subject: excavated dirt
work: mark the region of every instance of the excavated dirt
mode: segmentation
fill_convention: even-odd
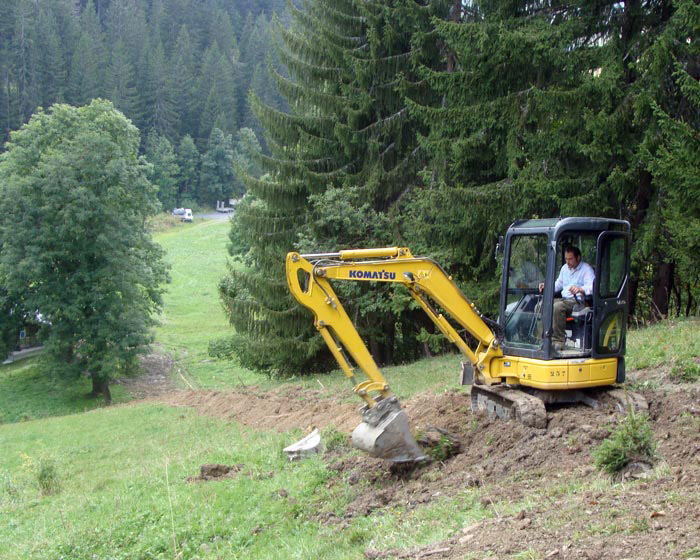
[[[205,464],[200,466],[200,475],[196,477],[189,477],[185,480],[189,482],[194,482],[220,480],[226,478],[231,478],[237,475],[242,470],[244,466],[239,464],[235,465],[211,464]]]
[[[419,437],[437,426],[459,442],[460,454],[411,469],[393,467],[382,461],[342,448],[325,453],[324,458],[335,473],[328,486],[349,484],[355,493],[342,516],[326,510],[310,514],[313,519],[343,530],[355,516],[381,515],[388,508],[414,509],[444,497],[475,495],[483,520],[462,528],[447,540],[420,549],[386,550],[366,549],[365,558],[409,558],[456,559],[460,558],[613,559],[700,558],[700,385],[675,385],[663,382],[651,372],[640,372],[637,384],[644,387],[647,380],[656,388],[642,391],[650,405],[649,413],[660,456],[653,471],[637,468],[624,473],[621,482],[611,481],[594,468],[591,453],[623,416],[613,409],[593,410],[581,405],[550,409],[547,429],[528,428],[516,422],[494,421],[471,413],[468,393],[456,389],[440,394],[424,393],[402,403]],[[339,402],[321,391],[309,391],[295,385],[264,393],[253,387],[227,391],[178,391],[159,396],[157,401],[172,405],[194,407],[199,413],[242,423],[253,428],[281,430],[333,426],[347,434],[359,422],[358,403]]]

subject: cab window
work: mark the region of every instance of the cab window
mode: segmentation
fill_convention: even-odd
[[[509,261],[507,267],[507,289],[505,315],[505,340],[511,345],[526,348],[540,348],[542,344],[542,316],[541,311],[542,297],[539,291],[539,284],[544,281],[544,274],[546,270],[547,236],[543,235],[520,235],[511,237],[511,243]]]

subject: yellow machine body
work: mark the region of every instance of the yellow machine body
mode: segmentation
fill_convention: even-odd
[[[545,360],[503,355],[496,336],[486,320],[441,267],[431,259],[413,256],[408,248],[391,247],[375,249],[341,251],[337,253],[313,255],[288,254],[286,264],[288,285],[295,298],[314,313],[315,324],[344,372],[354,383],[355,392],[371,407],[376,400],[369,394],[374,391],[383,399],[392,394],[386,381],[332,288],[329,280],[400,283],[404,285],[444,335],[459,348],[474,369],[476,382],[488,385],[499,384],[519,385],[545,390],[563,390],[605,386],[615,383],[618,357]],[[477,341],[476,347],[471,348],[438,308],[442,309]],[[356,381],[353,363],[367,375],[367,380]]]

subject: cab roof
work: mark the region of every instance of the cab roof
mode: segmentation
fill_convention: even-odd
[[[555,229],[559,231],[567,230],[614,231],[629,231],[630,227],[628,221],[607,218],[589,217],[561,217],[557,218],[516,220],[509,228],[509,232],[525,233],[528,229],[528,233],[543,232]]]

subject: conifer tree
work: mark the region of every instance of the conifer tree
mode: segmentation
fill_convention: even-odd
[[[225,135],[221,129],[214,128],[211,132],[206,151],[202,156],[201,165],[201,171],[199,184],[198,201],[213,208],[217,201],[227,200],[233,195],[234,177],[233,159],[234,155],[231,135]]]
[[[162,43],[159,41],[150,48],[146,56],[145,73],[141,91],[143,122],[146,129],[155,131],[159,134],[173,139],[177,116],[175,112],[174,89],[171,79],[173,74],[169,70]]]
[[[173,76],[171,80],[175,87],[174,98],[174,105],[179,118],[178,132],[180,136],[189,135],[197,138],[199,125],[197,98],[196,100],[197,86],[195,75],[196,64],[194,51],[188,27],[184,25],[180,28],[174,48],[170,65]]]
[[[199,99],[201,109],[200,134],[209,136],[213,128],[219,128],[226,134],[233,134],[237,129],[237,122],[236,87],[233,66],[230,59],[220,49],[218,43],[214,43],[208,50],[206,54],[199,85]]]
[[[64,101],[67,74],[67,70],[64,49],[59,32],[57,20],[52,10],[42,4],[37,17],[37,27],[40,31],[36,36],[37,67],[38,76],[40,104],[46,108],[58,101]]]
[[[128,57],[128,52],[122,39],[118,39],[112,50],[110,64],[107,72],[105,84],[108,97],[118,109],[131,119],[138,122],[139,120],[138,101],[138,95],[134,84],[135,76],[133,67]]]
[[[254,177],[255,178],[259,177],[261,171],[259,165],[259,156],[261,152],[261,147],[253,130],[249,128],[242,128],[238,131],[234,148],[233,164],[236,177],[235,178],[233,190],[233,196],[239,198],[243,196],[246,188],[242,176]]]
[[[185,135],[180,142],[177,152],[177,160],[179,169],[178,184],[178,206],[192,206],[192,203],[197,199],[199,188],[200,162],[200,154],[191,136]]]
[[[440,71],[425,69],[421,73],[438,95],[432,104],[412,103],[410,112],[431,128],[421,143],[432,161],[426,172],[434,187],[416,193],[409,209],[416,223],[427,224],[420,229],[426,246],[432,246],[431,253],[444,254],[448,267],[460,277],[471,277],[476,284],[468,289],[487,310],[494,310],[498,294],[494,262],[489,258],[497,235],[516,217],[596,214],[630,219],[636,237],[645,218],[653,188],[639,153],[644,127],[634,108],[641,83],[632,60],[641,60],[670,15],[667,2],[659,11],[643,9],[636,3],[600,5],[582,1],[561,5],[536,6],[529,2],[504,3],[485,1],[473,3],[456,21],[437,23],[435,34],[454,62]],[[631,293],[636,293],[636,282],[633,278]],[[454,229],[441,224],[458,224]]]
[[[178,178],[180,171],[177,161],[176,155],[170,142],[167,138],[153,131],[146,138],[145,152],[146,158],[152,166],[148,177],[152,184],[158,188],[157,195],[163,209],[167,211],[176,206],[178,194]]]
[[[34,7],[29,0],[19,0],[15,12],[15,19],[12,49],[12,60],[14,61],[13,76],[16,86],[16,99],[18,115],[22,122],[28,119],[39,102],[38,82],[37,55],[35,48],[35,18]]]
[[[289,30],[276,26],[284,45],[277,53],[289,72],[289,78],[271,69],[278,87],[290,106],[291,115],[264,106],[254,94],[251,102],[264,127],[271,156],[262,156],[263,179],[246,181],[253,198],[237,210],[232,236],[242,244],[251,271],[233,273],[221,283],[222,300],[237,333],[232,340],[232,350],[244,364],[274,371],[296,371],[319,361],[320,340],[312,336],[308,316],[291,302],[284,280],[284,254],[293,248],[323,250],[332,242],[338,250],[358,240],[339,225],[345,222],[322,215],[342,207],[347,214],[366,210],[379,218],[373,223],[386,225],[372,230],[361,240],[367,244],[388,243],[388,222],[381,217],[390,211],[417,176],[419,160],[415,151],[416,122],[408,118],[401,96],[396,95],[401,75],[412,76],[409,57],[412,37],[417,30],[429,27],[431,15],[440,15],[443,4],[423,6],[414,2],[371,2],[308,0],[301,11],[290,5],[294,22]],[[381,289],[350,301],[351,315],[356,311],[361,317],[360,330],[378,343],[373,351],[381,361],[390,361],[397,344],[390,295]],[[333,207],[325,202],[337,200],[342,203]],[[402,359],[412,351],[407,343]]]
[[[641,150],[646,168],[653,179],[655,190],[650,207],[654,209],[638,237],[639,256],[646,266],[640,266],[640,272],[667,271],[668,283],[659,282],[659,273],[652,285],[652,295],[656,308],[663,314],[689,315],[697,312],[700,295],[697,279],[700,273],[697,256],[700,251],[700,103],[700,45],[688,37],[698,37],[700,33],[700,7],[695,2],[684,0],[674,4],[676,10],[639,66],[642,76],[644,98],[648,103],[637,103],[638,118],[648,118],[653,126],[647,127],[645,139]]]
[[[89,0],[80,17],[80,28],[81,32],[71,62],[68,90],[68,97],[71,103],[77,105],[83,105],[88,103],[93,99],[103,96],[106,92],[104,86],[104,70],[106,63],[104,40],[99,21],[96,14],[94,2]]]

